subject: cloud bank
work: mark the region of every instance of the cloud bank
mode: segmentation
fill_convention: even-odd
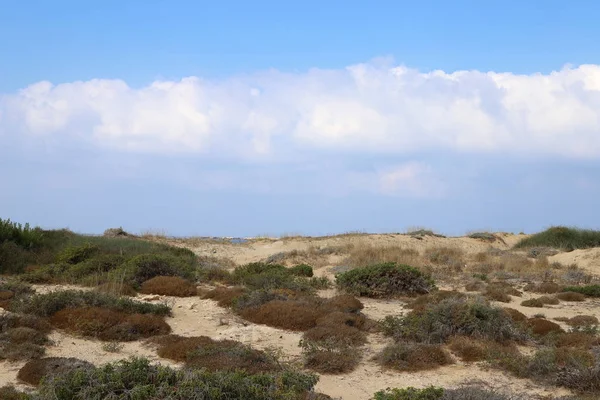
[[[39,142],[58,147],[67,142],[69,146],[83,145],[118,152],[157,154],[187,154],[211,159],[291,162],[296,154],[417,155],[426,152],[443,152],[455,154],[489,154],[594,159],[600,156],[600,65],[569,66],[549,74],[518,75],[510,73],[467,71],[448,72],[440,71],[425,72],[373,61],[337,70],[314,69],[301,73],[267,71],[220,80],[189,77],[176,81],[158,81],[135,89],[122,80],[95,79],[83,82],[60,83],[38,82],[17,92],[0,95],[0,144],[22,140],[31,143]],[[430,174],[426,166],[409,162],[381,172],[379,184],[383,191],[394,191],[400,182],[413,187],[415,192],[424,192],[415,176]]]

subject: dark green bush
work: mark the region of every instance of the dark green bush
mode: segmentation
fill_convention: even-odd
[[[88,259],[94,255],[99,251],[99,247],[86,242],[85,244],[78,246],[69,246],[62,250],[57,256],[57,261],[60,263],[73,264],[77,264],[84,261]]]
[[[517,243],[516,248],[545,247],[558,248],[568,250],[596,247],[600,246],[600,231],[566,227],[562,226],[555,226],[524,239]]]
[[[0,274],[17,274],[23,272],[24,268],[35,261],[34,254],[15,243],[10,241],[5,242],[0,242]]]
[[[132,358],[96,368],[74,371],[42,381],[37,398],[41,400],[100,399],[128,400],[135,399],[158,399],[181,400],[195,399],[212,400],[228,399],[235,400],[288,400],[301,398],[312,390],[318,379],[315,375],[289,371],[271,373],[249,374],[243,371],[231,372],[210,372],[206,370],[176,370],[163,366],[150,364],[148,360],[140,358]]]
[[[571,286],[563,288],[562,292],[571,292],[580,293],[590,297],[600,297],[600,285],[586,285],[584,286]]]
[[[44,294],[39,294],[23,298],[16,301],[11,304],[11,311],[20,312],[26,314],[30,314],[42,317],[48,317],[65,308],[94,307],[100,307],[122,312],[131,313],[165,315],[170,315],[170,309],[167,305],[159,304],[144,303],[136,301],[123,297],[117,297],[109,294],[92,291],[86,291],[69,290],[65,291],[57,291]]]
[[[13,242],[19,246],[26,249],[34,248],[41,245],[43,238],[43,233],[40,227],[33,228],[27,223],[24,225],[13,222],[9,219],[3,220],[5,219],[0,218],[0,244],[6,242]]]
[[[313,269],[310,265],[304,264],[300,264],[293,267],[289,268],[289,272],[293,275],[298,276],[309,277],[313,277],[314,273],[313,274]]]
[[[294,275],[291,270],[281,265],[257,262],[238,267],[232,272],[232,278],[235,283],[244,285],[250,289],[257,290],[289,289],[295,291],[312,292],[313,288],[307,278]]]
[[[497,341],[512,340],[524,340],[527,336],[523,328],[515,323],[502,308],[492,306],[484,300],[455,297],[446,299],[429,307],[414,310],[402,317],[387,317],[382,324],[385,333],[394,337],[398,340],[406,339],[426,343],[442,343],[452,336],[466,336]]]
[[[376,297],[391,297],[396,296],[426,294],[435,289],[435,285],[432,279],[427,275],[415,268],[407,265],[392,263],[383,263],[374,265],[368,267],[358,268],[336,275],[336,282],[338,287],[350,293],[359,296]]]
[[[195,265],[194,261],[186,257],[179,257],[174,255],[164,254],[141,254],[132,258],[125,263],[118,269],[112,271],[113,275],[138,288],[143,282],[148,280],[157,276],[178,276],[185,279],[192,280],[195,278]]]

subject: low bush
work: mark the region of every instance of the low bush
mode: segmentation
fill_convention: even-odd
[[[579,315],[569,318],[555,318],[555,320],[562,321],[566,323],[570,326],[577,327],[593,325],[598,325],[599,321],[597,317],[590,315]]]
[[[335,338],[330,339],[314,341],[307,339],[303,339],[300,343],[304,360],[305,367],[314,371],[325,374],[334,374],[347,373],[353,371],[358,365],[362,357],[361,351],[348,343],[343,341],[339,341]]]
[[[385,390],[374,393],[374,400],[442,400],[444,397],[445,390],[441,388],[430,386],[430,387],[419,389],[413,387],[401,388],[389,388]]]
[[[21,360],[28,360],[42,357],[45,352],[45,345],[49,343],[47,335],[51,328],[44,320],[31,316],[21,316],[14,314],[5,314],[0,317],[0,359],[12,361]]]
[[[242,309],[240,315],[245,319],[251,322],[262,324],[278,328],[293,330],[304,331],[314,327],[318,319],[326,314],[321,308],[310,302],[304,301],[292,301],[274,300],[256,307]]]
[[[189,281],[179,277],[173,276],[157,276],[142,283],[140,293],[181,297],[188,297],[197,295],[197,289],[195,285]]]
[[[542,296],[538,298],[534,298],[521,302],[521,305],[527,307],[533,307],[540,308],[545,306],[546,305],[555,305],[559,304],[559,300],[555,297],[546,296]]]
[[[142,254],[132,258],[115,271],[116,275],[123,275],[124,281],[131,284],[135,287],[139,287],[144,282],[152,278],[159,276],[177,276],[192,281],[195,277],[196,264],[195,260],[187,256],[179,257],[175,255],[165,254]]]
[[[49,379],[59,377],[75,371],[81,371],[90,370],[94,367],[91,363],[74,358],[49,357],[36,360],[30,361],[23,366],[18,372],[17,377],[20,381],[36,386],[38,386],[43,378]]]
[[[440,290],[436,290],[428,294],[422,295],[417,297],[413,300],[406,304],[406,308],[414,310],[422,310],[430,307],[435,304],[438,304],[443,301],[447,299],[465,299],[468,297],[463,293],[455,291]]]
[[[365,331],[369,331],[375,324],[374,322],[368,319],[362,314],[353,313],[338,311],[334,311],[324,315],[316,320],[316,326],[331,326],[344,325],[349,327],[353,327]]]
[[[576,365],[571,365],[562,369],[557,373],[556,382],[557,384],[581,393],[592,393],[596,394],[600,392],[600,363],[596,363],[592,366]]]
[[[157,353],[161,357],[184,363],[188,366],[205,368],[210,371],[228,371],[243,370],[249,373],[255,373],[280,370],[281,368],[275,359],[270,355],[262,351],[254,349],[237,341],[229,340],[216,341],[206,336],[194,337],[182,337],[173,335],[166,337],[158,337],[155,342],[159,345]]]
[[[583,332],[569,332],[565,333],[561,333],[556,335],[550,336],[551,342],[554,346],[559,347],[582,348],[589,349],[595,346],[600,346],[600,339],[595,335]]]
[[[535,284],[531,283],[526,285],[523,289],[526,291],[543,294],[552,294],[560,292],[562,289],[562,287],[556,283],[552,282],[541,282],[543,283]]]
[[[356,313],[363,309],[364,307],[363,303],[355,297],[351,295],[345,294],[341,294],[327,299],[327,304],[331,307],[335,308],[339,311],[346,313]]]
[[[542,318],[530,318],[527,322],[533,334],[539,336],[544,336],[553,333],[562,333],[564,332],[560,325]]]
[[[9,219],[4,220],[0,218],[0,243],[11,242],[25,249],[32,249],[41,246],[44,238],[43,231],[38,227],[32,227],[28,224],[23,225],[19,223],[14,222]]]
[[[548,247],[569,250],[588,248],[600,246],[600,231],[572,228],[561,226],[554,226],[542,232],[535,234],[523,239],[516,244],[515,248]]]
[[[119,282],[108,282],[95,287],[95,290],[101,293],[104,293],[115,296],[127,296],[134,297],[137,293],[135,289],[131,286],[127,284]]]
[[[201,293],[201,297],[217,301],[218,305],[222,307],[229,307],[233,306],[236,300],[243,295],[247,291],[242,287],[219,287],[203,293]]]
[[[155,315],[135,314],[129,314],[104,308],[92,307],[86,307],[82,308],[70,308],[61,310],[54,314],[50,319],[51,324],[56,327],[70,332],[107,341],[130,341],[157,335],[164,335],[170,332],[170,326],[160,317]]]
[[[171,311],[167,305],[159,304],[142,303],[128,298],[114,296],[109,294],[92,291],[70,290],[64,291],[57,291],[44,294],[38,294],[21,299],[17,302],[13,302],[11,306],[11,311],[34,315],[42,317],[48,317],[59,311],[67,308],[98,307],[107,308],[116,311],[121,311],[127,313],[134,313],[164,315],[169,315]]]
[[[527,337],[522,327],[515,323],[509,315],[501,308],[495,307],[480,299],[456,298],[449,298],[427,308],[414,310],[402,317],[387,331],[398,340],[407,339],[425,343],[442,343],[452,336],[467,336],[479,339],[484,339],[497,341],[514,340],[523,340]]]
[[[503,308],[503,310],[513,321],[518,323],[526,321],[528,318],[526,315],[515,309],[509,308]]]
[[[558,293],[557,292],[556,297],[559,299],[563,301],[574,302],[581,302],[586,300],[586,295],[580,293],[569,291],[566,292]]]
[[[0,399],[7,400],[27,400],[31,399],[31,396],[25,393],[17,391],[12,385],[8,385],[6,386],[0,387]]]
[[[235,283],[243,285],[252,290],[264,290],[287,289],[297,292],[305,292],[310,293],[314,291],[308,278],[294,275],[291,270],[281,265],[276,264],[256,263],[250,263],[235,269],[232,274],[232,278]]]
[[[86,243],[79,246],[69,246],[64,249],[57,255],[56,260],[59,263],[71,264],[71,265],[80,263],[87,260],[99,252],[99,247],[94,245],[90,243]]]
[[[564,292],[574,292],[582,294],[586,296],[593,297],[600,297],[600,285],[585,285],[583,286],[572,286],[566,287],[561,290]]]
[[[366,334],[358,328],[344,324],[330,323],[323,323],[322,323],[306,331],[303,336],[304,339],[311,342],[317,342],[319,343],[329,341],[340,342],[354,347],[364,345],[367,340]]]
[[[457,336],[450,339],[448,343],[449,349],[463,361],[468,362],[480,361],[485,359],[487,355],[487,347],[485,342],[476,340],[463,336]]]
[[[123,400],[135,398],[181,400],[195,399],[212,400],[224,399],[241,400],[285,400],[302,398],[312,391],[318,379],[315,375],[286,370],[275,373],[250,374],[242,371],[234,372],[223,371],[213,372],[206,370],[178,370],[158,365],[151,365],[147,359],[134,358],[128,360],[124,360],[97,368],[74,371],[45,380],[38,389],[38,400],[56,400],[56,393],[65,393],[65,398],[90,399],[108,399]]]
[[[309,277],[313,277],[314,273],[313,274],[313,269],[310,265],[304,264],[300,264],[293,267],[289,268],[289,271],[292,275],[297,276]]]
[[[430,277],[419,270],[413,267],[406,265],[391,263],[385,263],[362,268],[358,268],[336,275],[336,282],[339,288],[344,290],[353,295],[379,298],[384,297],[411,296],[428,293],[435,289],[434,282]]]
[[[375,356],[375,360],[382,366],[400,371],[408,371],[412,372],[417,371],[433,369],[453,363],[452,357],[439,345],[428,344],[407,342],[399,342],[387,346],[378,354]]]

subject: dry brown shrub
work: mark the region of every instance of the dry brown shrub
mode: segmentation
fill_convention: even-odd
[[[504,310],[510,317],[513,321],[518,322],[523,322],[527,320],[528,318],[526,315],[515,309],[511,308],[504,308]]]
[[[542,296],[538,298],[545,306],[547,304],[552,305],[557,305],[560,303],[558,298],[549,296]]]
[[[539,298],[535,298],[531,299],[525,300],[521,302],[521,305],[525,307],[541,308],[545,305],[544,304]]]
[[[327,314],[323,309],[314,303],[302,301],[289,301],[275,300],[254,308],[248,308],[241,310],[240,315],[245,319],[251,322],[262,324],[278,328],[301,331],[307,330],[316,326],[316,320]]]
[[[557,335],[555,343],[555,347],[566,347],[585,348],[589,348],[600,345],[600,339],[594,335],[588,333],[582,332],[568,332]]]
[[[104,308],[94,307],[84,307],[82,308],[74,308],[64,309],[54,314],[50,319],[51,324],[60,329],[90,337],[95,337],[102,340],[115,341],[130,341],[152,336],[157,335],[163,335],[170,332],[170,326],[160,317],[155,315],[139,314],[128,314]]]
[[[449,349],[463,361],[468,362],[480,361],[486,358],[487,350],[484,342],[476,340],[472,338],[463,336],[457,336],[449,339]]]
[[[211,299],[217,301],[218,305],[222,307],[231,307],[236,299],[245,293],[246,290],[242,287],[218,287],[207,292],[202,295],[203,298]]]
[[[343,325],[353,327],[364,331],[368,331],[377,323],[368,319],[364,315],[360,314],[350,313],[338,311],[334,311],[323,316],[317,319],[316,322],[317,325]]]
[[[354,313],[358,312],[364,308],[364,305],[355,297],[351,295],[347,294],[343,294],[328,299],[326,303],[327,305],[345,313],[350,312]]]
[[[551,333],[564,333],[563,329],[557,324],[553,322],[547,320],[543,318],[531,318],[528,320],[528,324],[531,328],[532,333],[535,335],[543,336],[547,335]]]
[[[485,289],[486,287],[485,283],[481,281],[478,280],[467,283],[465,286],[465,290],[468,292],[477,292]]]
[[[492,300],[500,302],[509,303],[511,300],[511,296],[506,293],[501,289],[495,288],[488,288],[484,294],[485,297],[491,300]]]
[[[409,342],[407,343],[400,342],[389,345],[382,350],[379,354],[375,356],[375,360],[383,366],[400,371],[410,371],[410,372],[433,369],[454,363],[452,358],[440,345],[435,345]]]
[[[194,284],[180,277],[174,276],[157,276],[142,283],[140,293],[170,296],[181,297],[186,297],[195,296],[197,293],[197,289]]]
[[[3,336],[14,344],[21,344],[29,342],[30,343],[41,345],[45,344],[47,340],[45,333],[40,332],[34,329],[27,327],[22,327],[22,326],[7,330]]]
[[[468,296],[464,295],[466,294],[456,291],[439,290],[432,293],[424,295],[419,296],[407,304],[405,307],[416,311],[422,310],[433,304],[437,304],[444,300],[451,298],[464,298]]]
[[[345,343],[330,340],[325,342],[314,342],[303,340],[301,344],[305,361],[305,367],[322,374],[338,374],[351,372],[357,367],[361,359],[362,355],[361,351]]]
[[[419,267],[423,265],[423,260],[419,257],[419,252],[414,249],[397,246],[375,246],[365,243],[359,243],[353,247],[348,256],[343,260],[342,265],[346,265],[352,267],[363,267],[376,264],[391,262]]]
[[[213,371],[221,370],[230,371],[241,369],[251,373],[267,372],[279,369],[275,360],[264,352],[252,348],[239,342],[231,340],[216,341],[206,336],[194,337],[182,337],[175,335],[169,335],[152,342],[159,345],[157,352],[160,357],[182,362],[191,367],[201,367]]]
[[[553,294],[557,293],[561,291],[562,287],[556,283],[552,282],[541,282],[543,283],[535,284],[531,283],[526,285],[523,290],[536,293],[549,294]]]
[[[563,292],[556,294],[557,298],[563,301],[576,302],[582,302],[586,300],[586,296],[583,294],[575,292]]]
[[[599,322],[598,318],[594,316],[588,315],[579,315],[571,318],[566,321],[566,322],[569,326],[580,327],[584,326],[597,325]]]
[[[93,364],[89,363],[89,362],[73,358],[48,357],[37,360],[32,360],[27,363],[18,371],[17,378],[22,381],[35,386],[39,385],[41,379],[45,377],[62,376],[73,370],[93,368]]]
[[[365,344],[367,340],[366,334],[357,328],[343,324],[322,324],[308,330],[303,335],[304,339],[315,342],[322,342],[330,340],[343,343],[354,346],[359,346]]]
[[[0,308],[2,308],[6,310],[9,310],[11,307],[12,300],[0,300]]]
[[[0,399],[5,400],[25,400],[29,397],[26,397],[23,393],[16,390],[14,386],[10,385],[6,385],[1,387],[0,388]]]
[[[127,284],[118,282],[107,282],[96,287],[95,290],[102,293],[106,293],[115,295],[120,296],[136,296],[137,293],[133,287]]]
[[[13,298],[14,296],[14,292],[9,290],[5,290],[7,291],[0,291],[0,301],[5,301]]]
[[[464,252],[460,248],[446,247],[434,247],[426,250],[424,255],[427,260],[435,265],[449,268],[455,272],[463,271],[462,270],[466,264]]]

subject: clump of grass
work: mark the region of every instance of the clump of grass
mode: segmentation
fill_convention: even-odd
[[[503,308],[503,310],[514,322],[518,323],[526,321],[528,319],[526,315],[515,309],[511,308]]]
[[[21,360],[28,360],[42,357],[45,352],[45,345],[49,343],[47,335],[50,332],[51,328],[47,322],[39,318],[32,316],[22,316],[14,314],[5,314],[0,317],[0,359],[12,361]]]
[[[360,243],[351,248],[349,254],[340,264],[353,268],[387,263],[391,263],[420,266],[422,263],[419,252],[414,249],[397,246],[376,246],[365,243]]]
[[[232,281],[237,284],[242,285],[252,290],[261,290],[288,289],[293,291],[310,293],[314,291],[308,278],[294,275],[291,270],[282,265],[276,264],[270,264],[257,262],[238,267],[232,272]]]
[[[450,351],[459,356],[462,361],[469,362],[480,361],[486,359],[487,352],[486,343],[464,336],[457,336],[451,338],[448,343]]]
[[[600,285],[586,285],[582,286],[569,286],[562,289],[563,292],[573,292],[582,294],[586,296],[593,297],[600,297]]]
[[[438,304],[444,300],[449,299],[457,298],[464,299],[468,297],[463,293],[456,291],[440,290],[436,290],[428,294],[422,295],[417,297],[413,300],[406,304],[406,308],[416,310],[420,310],[428,308],[434,304]]]
[[[201,292],[201,296],[204,298],[211,299],[217,301],[218,305],[222,307],[230,307],[234,305],[236,300],[246,293],[246,289],[242,287],[218,287],[206,292]]]
[[[391,263],[384,263],[355,269],[336,275],[336,282],[338,287],[343,290],[354,295],[379,298],[384,297],[411,296],[428,293],[435,289],[435,285],[431,277],[416,268],[406,265]]]
[[[567,250],[582,249],[600,246],[600,231],[559,226],[554,226],[544,231],[523,239],[517,243],[516,248],[545,247],[557,248]]]
[[[559,300],[555,297],[545,296],[539,296],[541,297],[529,299],[522,302],[521,303],[522,306],[529,307],[541,308],[545,306],[546,305],[555,305],[559,304]]]
[[[584,326],[595,325],[599,324],[598,318],[594,316],[590,315],[578,315],[570,318],[562,317],[555,318],[555,320],[563,322],[570,326],[579,327]]]
[[[554,294],[559,292],[563,289],[559,284],[552,282],[541,282],[543,283],[535,284],[531,283],[525,286],[524,289],[526,291],[543,294]]]
[[[397,342],[386,347],[378,354],[375,356],[375,360],[380,364],[385,367],[400,371],[407,371],[411,372],[425,370],[433,369],[454,363],[451,357],[440,345],[406,342]]]
[[[539,336],[544,336],[549,334],[558,333],[564,333],[563,329],[559,325],[544,318],[534,317],[535,318],[530,318],[527,322],[531,330],[532,334]]]
[[[284,329],[303,331],[307,330],[316,326],[316,321],[326,313],[313,302],[300,300],[294,301],[278,300],[274,300],[261,305],[257,307],[251,307],[241,310],[240,315],[245,319],[254,323],[263,324],[274,327]]]
[[[424,343],[443,343],[453,336],[466,336],[479,339],[484,339],[496,341],[524,340],[526,335],[521,326],[515,323],[512,319],[503,309],[495,307],[480,299],[462,298],[456,297],[443,300],[426,308],[414,310],[402,317],[386,317],[388,328],[386,333],[394,337],[398,340],[413,340]]]
[[[464,253],[461,249],[453,247],[433,247],[426,250],[424,255],[427,260],[435,265],[448,267],[457,272],[462,270],[465,265],[464,257]]]
[[[169,325],[160,316],[134,313],[129,314],[104,308],[94,307],[84,307],[82,308],[69,308],[58,311],[50,317],[51,324],[58,328],[87,337],[91,337],[106,341],[131,341],[152,336],[168,334],[171,330]]]
[[[304,264],[300,264],[293,267],[289,268],[289,272],[293,275],[298,276],[309,277],[313,277],[314,273],[313,274],[313,269],[310,265]]]
[[[42,317],[49,317],[57,312],[67,308],[96,307],[106,308],[127,313],[133,313],[163,315],[170,315],[171,309],[167,305],[159,304],[142,303],[128,298],[114,296],[109,294],[91,291],[73,290],[67,290],[65,291],[57,291],[44,294],[38,294],[21,299],[11,305],[11,311],[34,315]]]
[[[233,340],[224,340],[216,341],[206,336],[192,337],[183,337],[175,335],[171,335],[149,340],[159,345],[156,353],[161,357],[184,363],[190,367],[201,367],[211,371],[228,371],[243,370],[249,373],[256,373],[280,370],[281,368],[277,360],[271,355],[259,350],[253,349],[249,346]]]
[[[124,347],[125,346],[121,343],[115,341],[111,341],[102,344],[102,350],[106,352],[113,353],[120,353]]]
[[[492,233],[488,232],[475,232],[468,235],[469,238],[480,240],[491,243],[496,241],[498,240],[503,241],[500,237]]]
[[[31,399],[31,396],[23,392],[18,391],[11,385],[5,385],[7,386],[0,387],[0,398],[4,400],[27,400]]]
[[[193,283],[180,277],[174,276],[157,276],[142,283],[139,293],[181,297],[188,297],[197,295],[197,288]]]
[[[127,284],[120,282],[109,282],[96,286],[95,290],[101,293],[104,293],[115,296],[129,296],[131,297],[136,296],[137,292],[133,287]]]
[[[302,398],[312,391],[318,379],[315,375],[286,370],[280,372],[252,374],[241,371],[236,372],[222,371],[213,372],[205,369],[195,370],[186,369],[178,370],[163,366],[150,364],[148,360],[139,357],[108,364],[102,367],[72,371],[46,380],[39,386],[37,396],[39,400],[50,400],[56,398],[56,393],[67,393],[70,398],[93,399],[117,398],[124,393],[134,394],[139,393],[142,398],[182,400],[187,399],[203,399],[207,400],[228,399],[267,400],[284,400]]]
[[[74,371],[83,371],[93,369],[93,364],[76,358],[49,357],[31,361],[27,363],[18,371],[17,378],[21,381],[35,386],[39,385],[43,378],[49,379],[54,378],[59,378],[62,376]]]
[[[442,400],[445,392],[443,388],[431,386],[430,387],[419,389],[413,387],[401,388],[389,388],[375,393],[373,400]]]
[[[138,287],[144,282],[152,278],[159,276],[177,276],[189,280],[194,279],[196,266],[193,259],[166,254],[142,254],[132,258],[115,271],[117,276],[123,275],[126,282],[131,283],[134,287]]]

